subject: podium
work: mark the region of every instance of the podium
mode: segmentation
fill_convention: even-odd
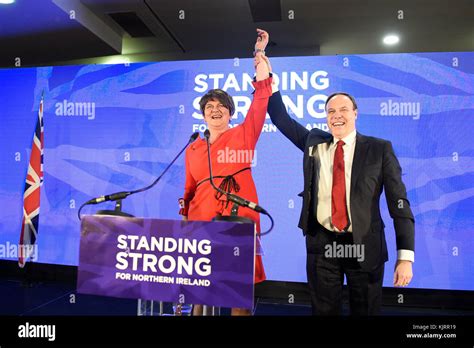
[[[150,301],[159,301],[160,313],[163,314],[163,302],[182,304],[198,304],[214,307],[232,307],[252,309],[254,296],[254,269],[256,242],[255,225],[221,221],[206,222],[199,221],[165,220],[103,215],[87,215],[82,218],[77,289],[78,293],[125,298],[138,299],[139,313],[142,305]]]

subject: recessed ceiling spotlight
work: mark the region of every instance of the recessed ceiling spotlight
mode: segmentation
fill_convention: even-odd
[[[15,2],[15,0],[0,0],[0,4],[11,4]]]
[[[383,43],[386,45],[394,45],[398,43],[399,41],[399,37],[397,35],[391,34],[390,35],[386,35],[383,39]]]

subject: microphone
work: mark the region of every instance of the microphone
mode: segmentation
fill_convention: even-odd
[[[194,141],[198,138],[199,134],[199,132],[194,132],[191,136],[188,142],[188,144]]]
[[[210,180],[211,186],[217,191],[226,196],[228,200],[240,206],[247,207],[257,212],[262,213],[268,215],[265,209],[264,209],[255,203],[245,199],[237,195],[224,191],[215,185],[213,180],[211,160],[210,153],[210,144],[209,139],[210,135],[210,131],[206,128],[204,135],[206,139],[207,145],[208,164],[209,168]]]
[[[159,177],[150,185],[141,189],[136,190],[132,191],[124,191],[98,197],[90,200],[84,203],[81,208],[86,205],[92,204],[96,204],[101,203],[107,201],[114,201],[123,199],[133,194],[145,191],[150,189],[158,183],[161,178],[168,170],[174,163],[187,147],[187,146],[198,138],[200,132],[196,132],[192,134],[187,143],[176,156],[172,161],[165,169]],[[80,209],[78,213],[80,219]]]
[[[103,203],[101,202],[109,201],[113,201],[125,198],[131,194],[131,192],[130,192],[122,191],[124,192],[113,193],[113,194],[101,196],[97,198],[92,199],[86,202],[85,205]]]

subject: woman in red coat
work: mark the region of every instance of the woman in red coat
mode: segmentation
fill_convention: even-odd
[[[255,47],[256,82],[253,83],[255,91],[252,103],[243,123],[232,128],[229,127],[230,119],[235,110],[232,97],[222,90],[214,89],[206,93],[200,100],[200,107],[210,133],[210,151],[214,183],[225,191],[233,193],[258,204],[258,198],[251,172],[251,165],[257,141],[262,129],[265,119],[268,101],[272,93],[268,65],[264,62],[260,63],[261,48],[268,42],[268,34],[257,29],[258,37]],[[186,167],[186,176],[184,196],[180,203],[184,206],[180,213],[190,220],[210,221],[218,215],[231,215],[232,202],[228,202],[226,196],[217,194],[210,183],[206,140],[200,138],[190,145],[186,151],[185,159]],[[261,232],[259,214],[248,208],[240,207],[237,215],[249,218],[256,223],[257,233]],[[262,262],[261,255],[255,255],[255,283],[265,280],[265,274]],[[232,308],[232,315],[250,315],[251,311],[239,308]],[[195,315],[201,310],[200,306],[195,306]]]

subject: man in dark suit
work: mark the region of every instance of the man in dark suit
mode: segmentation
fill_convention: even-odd
[[[394,286],[407,286],[412,278],[412,263],[414,259],[414,219],[401,176],[401,169],[390,142],[382,139],[362,135],[355,130],[358,108],[355,99],[347,93],[336,93],[329,96],[326,102],[327,123],[332,135],[317,129],[308,130],[289,116],[279,94],[277,90],[270,99],[268,109],[271,120],[288,139],[303,152],[304,189],[301,194],[303,201],[299,225],[306,237],[307,259],[307,276],[311,295],[313,314],[326,315],[340,315],[342,307],[342,292],[343,280],[346,275],[349,292],[351,315],[374,315],[380,312],[384,264],[388,259],[383,223],[379,206],[380,195],[384,189],[390,214],[394,222],[398,255],[394,275]],[[262,56],[264,60],[270,65],[268,58]]]

